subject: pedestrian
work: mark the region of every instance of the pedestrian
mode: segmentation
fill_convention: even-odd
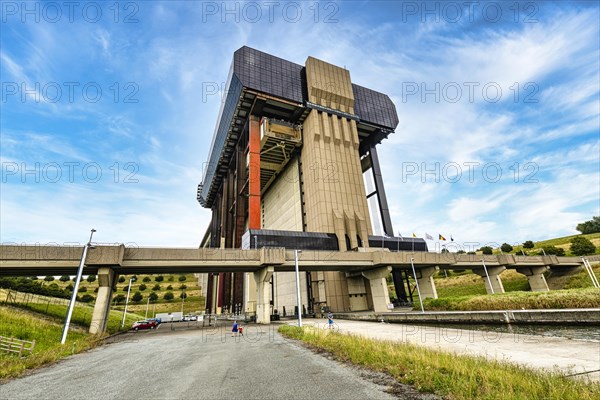
[[[234,323],[232,329],[232,337],[238,333],[239,329],[237,321],[234,321]]]
[[[333,318],[333,314],[330,312],[329,312],[327,317],[328,319],[328,327],[329,329],[333,329],[333,325],[334,321]]]
[[[238,329],[239,330],[239,334],[242,336],[244,336],[243,333],[243,327],[240,325]]]

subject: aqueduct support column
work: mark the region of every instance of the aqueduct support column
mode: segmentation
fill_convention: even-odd
[[[419,286],[420,294],[423,299],[430,298],[437,299],[438,295],[434,281],[433,276],[437,271],[437,267],[433,266],[429,267],[424,267],[416,270],[417,278]]]
[[[254,272],[254,277],[256,284],[257,293],[256,318],[256,323],[265,324],[270,324],[270,306],[269,301],[270,297],[269,282],[274,271],[274,267],[268,266]]]
[[[110,308],[110,304],[112,296],[112,291],[114,280],[116,279],[116,275],[113,269],[109,267],[102,267],[98,269],[97,277],[99,286],[89,330],[90,334],[102,334],[105,332]]]
[[[362,275],[369,280],[371,292],[373,308],[373,312],[390,312],[388,305],[390,302],[386,279],[392,268],[393,267],[387,266],[388,267],[383,267],[372,270],[362,272]]]
[[[539,266],[537,267],[527,267],[517,268],[516,271],[521,274],[526,275],[532,292],[543,292],[550,291],[543,273],[548,270],[548,266]]]
[[[483,267],[481,268],[473,268],[473,272],[481,277],[484,282],[487,294],[493,294],[504,293],[505,291],[499,274],[507,268],[503,266],[495,266],[489,267],[488,265],[487,270],[487,275]],[[491,281],[491,287],[489,286]],[[488,279],[488,274],[489,276],[489,282]]]

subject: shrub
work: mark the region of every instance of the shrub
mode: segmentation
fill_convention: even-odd
[[[484,246],[480,248],[480,251],[482,251],[482,254],[489,255],[493,254],[493,249],[489,246]]]
[[[179,289],[182,290],[187,289],[187,285],[183,284],[181,285],[180,285]]]
[[[95,287],[94,292],[95,293],[97,293],[99,289],[99,287]]]
[[[32,276],[28,279],[30,279],[34,281],[38,279],[38,277],[36,276]]]
[[[139,286],[139,290],[141,291],[145,291],[147,288],[148,287],[144,284],[140,284]]]
[[[531,249],[535,246],[533,242],[534,241],[528,240],[523,243],[523,248],[527,249]]]
[[[500,248],[502,252],[507,253],[509,253],[513,251],[513,246],[507,243],[503,243]]]
[[[600,232],[600,216],[594,216],[591,220],[581,223],[576,226],[576,230],[580,231],[583,234],[588,234]]]
[[[147,276],[146,275],[143,279],[143,283],[144,282],[146,283],[151,281],[151,278]]]
[[[173,290],[173,289],[172,285],[170,285],[165,289],[169,290]]]
[[[118,282],[121,283],[125,282],[125,278],[124,276],[120,276],[118,279]]]
[[[78,292],[82,293],[83,292],[87,292],[87,288],[85,287],[80,287],[78,290]]]
[[[94,275],[90,275],[86,278],[87,282],[91,283],[95,281],[96,281],[96,276]]]
[[[132,298],[132,302],[133,301],[137,303],[139,302],[143,299],[143,295],[138,291],[136,291]]]
[[[54,276],[47,276],[43,279],[46,281],[50,282],[54,280],[55,279]]]
[[[149,296],[149,298],[151,302],[156,302],[154,301],[158,300],[158,295],[154,292],[152,292]]]
[[[579,256],[587,255],[595,253],[596,249],[595,245],[588,239],[582,236],[576,236],[571,242],[570,250],[574,255]]]
[[[94,296],[93,296],[89,294],[86,294],[82,296],[80,300],[82,302],[87,303],[91,302],[95,299]]]
[[[465,254],[465,251],[463,250],[459,250],[458,249],[457,254]]]
[[[116,295],[113,301],[117,304],[121,304],[125,302],[126,297],[122,294],[117,294],[119,295]]]
[[[179,297],[183,299],[187,298],[187,294],[188,293],[182,292]]]
[[[172,276],[169,276],[168,280],[169,282],[173,282],[174,280],[174,276],[170,275]]]
[[[161,286],[159,284],[155,284],[152,289],[152,290],[156,291],[160,291],[161,290]]]
[[[164,294],[163,299],[169,301],[173,299],[174,297],[173,293],[172,292],[168,292]]]
[[[70,277],[66,275],[62,276],[58,279],[62,282],[66,282],[70,280]]]
[[[70,284],[64,289],[72,292],[74,289],[74,288],[73,284]]]
[[[161,274],[159,277],[158,275],[155,279],[156,282],[161,282],[165,279],[164,278]]]
[[[180,275],[178,279],[181,282],[187,281],[185,280],[187,279],[185,275]]]

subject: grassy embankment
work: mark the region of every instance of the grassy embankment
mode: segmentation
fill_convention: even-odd
[[[600,384],[566,378],[557,373],[546,373],[509,363],[487,360],[482,357],[463,356],[434,350],[410,344],[374,340],[361,337],[318,330],[308,327],[300,328],[286,325],[279,328],[279,332],[285,336],[303,341],[311,346],[331,353],[339,360],[391,375],[399,382],[410,385],[423,392],[435,393],[449,399],[542,399],[583,400],[600,398]]]
[[[36,368],[45,364],[54,362],[69,355],[83,351],[96,346],[101,338],[88,333],[93,309],[90,305],[77,303],[73,312],[69,333],[65,345],[60,344],[63,326],[67,310],[67,304],[50,304],[57,299],[41,296],[34,296],[25,303],[18,303],[8,306],[0,306],[0,336],[36,342],[33,353],[22,358],[15,354],[0,353],[0,379],[12,378],[18,376],[28,369]],[[110,312],[107,327],[107,333],[115,333],[121,329],[122,313],[114,310]],[[133,322],[142,318],[142,316],[128,312],[124,328],[128,330]],[[0,298],[4,300],[7,294],[7,290],[0,290]],[[21,293],[20,298],[25,297]]]
[[[35,368],[48,363],[54,362],[75,352],[83,351],[93,347],[97,344],[98,338],[88,334],[86,329],[72,325],[65,345],[60,345],[63,324],[55,318],[12,307],[0,306],[0,335],[30,341],[36,340],[35,347],[32,354],[20,359],[18,355],[0,352],[0,380],[18,376],[28,369]]]

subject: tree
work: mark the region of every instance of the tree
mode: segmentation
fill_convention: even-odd
[[[136,291],[132,298],[132,302],[133,301],[137,303],[139,302],[143,299],[143,295],[138,291]]]
[[[166,292],[163,297],[163,299],[169,301],[173,299],[174,297],[173,293],[171,292]]]
[[[169,287],[168,285],[166,289],[170,291],[170,290],[174,290],[173,289],[172,285],[169,285]]]
[[[115,296],[114,300],[116,304],[119,304],[124,303],[126,298],[125,295],[121,294],[119,294]]]
[[[178,279],[181,282],[187,281],[185,280],[187,279],[185,275],[180,275]]]
[[[587,255],[595,253],[596,249],[595,245],[588,239],[582,236],[576,236],[571,242],[570,250],[574,255],[579,256]]]
[[[149,276],[145,276],[143,279],[143,283],[144,282],[146,283],[151,281],[151,278]]]
[[[502,252],[507,253],[509,253],[513,251],[513,246],[507,243],[503,243],[500,248]]]
[[[492,247],[488,246],[484,246],[480,248],[480,251],[483,253],[481,254],[489,255],[493,254],[493,250]]]
[[[180,298],[184,299],[187,298],[187,293],[183,292],[180,294]]]
[[[154,291],[159,291],[161,290],[161,286],[159,284],[155,284],[152,289]]]
[[[535,246],[533,242],[534,241],[528,240],[523,243],[523,248],[527,249],[531,249]]]
[[[155,281],[158,282],[162,282],[164,279],[165,278],[161,275],[160,275],[156,277],[155,276]]]
[[[465,254],[465,251],[463,250],[459,250],[458,249],[457,254]]]
[[[156,302],[154,301],[158,300],[158,295],[154,292],[152,292],[149,296],[149,300],[152,302]]]
[[[576,230],[580,231],[583,234],[588,234],[600,232],[600,216],[594,216],[591,220],[581,223],[576,226]]]
[[[59,278],[59,280],[62,282],[66,282],[70,280],[70,276],[66,275],[64,275]]]
[[[89,294],[86,294],[82,296],[80,300],[81,301],[85,303],[88,303],[94,300],[94,296],[93,296]]]
[[[126,280],[124,276],[120,276],[118,279],[118,282],[121,283],[125,282],[125,280]]]
[[[46,276],[44,279],[44,280],[49,282],[54,281],[55,277],[54,279],[54,276]]]
[[[95,281],[96,281],[96,276],[94,275],[90,275],[86,278],[87,282],[91,283]]]
[[[139,286],[139,290],[141,291],[145,291],[147,288],[148,287],[144,284],[140,284]]]

